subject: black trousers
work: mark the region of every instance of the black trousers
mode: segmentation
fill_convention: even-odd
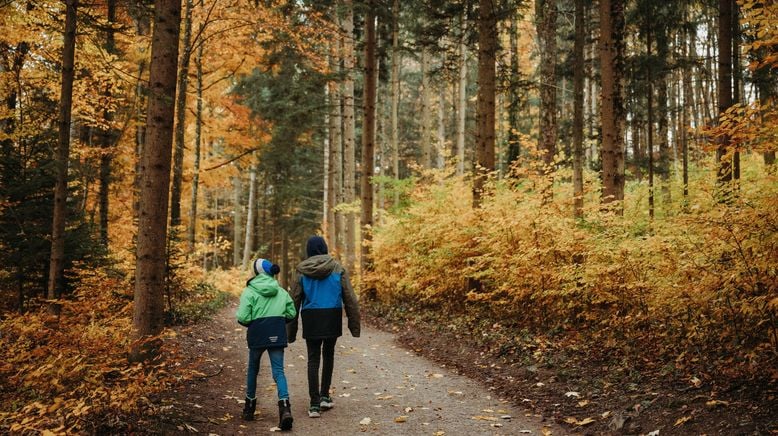
[[[311,405],[319,405],[322,396],[329,396],[329,392],[331,384],[334,362],[334,351],[337,337],[332,338],[320,339],[306,339],[308,359],[308,379],[309,393]],[[322,367],[321,382],[319,386],[319,374],[320,362]],[[323,362],[321,362],[322,358],[323,353]]]

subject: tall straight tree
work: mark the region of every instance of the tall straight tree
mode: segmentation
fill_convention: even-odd
[[[624,157],[623,136],[625,120],[625,115],[622,91],[622,86],[624,67],[624,0],[600,0],[600,50],[602,102],[601,107],[602,140],[601,151],[603,191],[602,192],[602,203],[624,200]]]
[[[99,222],[100,240],[104,247],[108,247],[108,228],[109,194],[112,155],[110,149],[114,141],[115,133],[111,126],[114,115],[113,111],[106,109],[103,112],[103,117],[106,124],[100,135],[100,146],[101,150],[99,175],[100,179],[99,200],[100,208]],[[116,0],[107,0],[107,21],[105,50],[108,55],[116,55],[116,47],[114,35],[115,31],[114,27],[116,19]],[[109,83],[104,93],[107,99],[111,99],[111,88]]]
[[[204,41],[198,45],[197,52],[195,59],[196,71],[196,87],[197,95],[195,117],[194,159],[191,192],[191,198],[189,214],[189,224],[187,238],[191,252],[194,250],[196,234],[199,186],[200,166],[201,160],[203,100],[203,59]],[[236,215],[236,220],[238,219],[238,215]]]
[[[252,164],[250,171],[249,188],[249,193],[247,209],[247,220],[245,230],[244,253],[243,251],[242,268],[244,269],[248,268],[252,253],[253,253],[254,239],[254,232],[256,217],[257,179],[257,171],[256,164]]]
[[[422,168],[427,169],[431,167],[432,141],[431,94],[429,77],[430,61],[430,55],[429,50],[426,46],[422,46],[420,58],[421,90],[421,131],[419,147],[421,151],[421,159],[420,163]]]
[[[476,142],[473,189],[473,208],[479,208],[481,204],[486,181],[489,175],[495,168],[495,88],[496,70],[495,63],[497,44],[497,26],[495,12],[495,5],[493,0],[479,0],[478,29],[478,97],[476,118],[477,122],[476,133]]]
[[[343,43],[343,65],[344,69],[343,96],[343,161],[344,169],[343,173],[345,202],[350,204],[355,201],[355,161],[356,157],[355,148],[354,82],[353,74],[355,66],[354,47],[354,12],[352,0],[342,0],[345,7],[345,15],[342,21],[342,30],[344,34]],[[355,213],[347,211],[345,219],[346,223],[345,245],[347,269],[353,271],[356,259],[355,243],[356,239],[356,228]]]
[[[394,0],[392,8],[392,40],[391,63],[391,140],[392,162],[392,175],[395,181],[399,180],[399,119],[398,114],[400,91],[400,67],[399,44],[399,23],[400,5],[399,0]],[[396,188],[394,191],[394,204],[396,205],[399,201],[399,192]]]
[[[467,96],[467,56],[466,33],[466,22],[465,11],[463,11],[460,20],[460,30],[461,34],[459,44],[459,56],[460,60],[459,69],[459,80],[457,92],[457,107],[456,112],[457,116],[456,123],[456,162],[457,167],[456,174],[460,176],[464,174],[465,162],[465,138],[466,118]]]
[[[538,151],[542,153],[543,159],[543,173],[550,178],[552,174],[556,149],[557,131],[556,115],[557,111],[556,98],[556,21],[557,14],[556,7],[556,0],[536,0],[536,9],[537,31],[540,42],[540,114],[538,146]],[[544,186],[544,199],[548,199],[553,193],[552,186]]]
[[[510,53],[510,73],[509,104],[508,115],[509,119],[508,126],[508,157],[507,161],[509,165],[518,159],[520,151],[519,134],[519,113],[521,104],[520,100],[519,89],[520,72],[519,63],[518,34],[518,22],[520,18],[515,10],[510,17],[510,33],[509,37]]]
[[[163,298],[166,270],[166,239],[171,157],[173,136],[174,107],[181,12],[181,0],[155,0],[153,34],[152,38],[146,137],[140,168],[141,176],[137,243],[133,324],[133,331],[136,341],[130,354],[130,360],[137,361],[153,357],[158,352],[155,344],[146,340],[159,334],[164,327],[164,302]]]
[[[333,175],[331,184],[334,202],[333,206],[343,202],[343,148],[341,95],[339,83],[334,80],[330,80],[327,85],[329,89],[330,103],[330,141],[332,165],[331,170]],[[343,253],[343,249],[345,223],[342,211],[334,211],[334,229],[329,242],[338,254]],[[336,37],[331,42],[331,58],[332,70],[335,75],[340,74],[340,63],[341,37]]]
[[[376,68],[376,45],[375,14],[372,2],[368,1],[365,18],[364,73],[364,81],[362,161],[361,196],[362,210],[361,223],[362,227],[361,262],[361,271],[363,272],[371,270],[370,249],[369,240],[371,240],[373,221],[373,187],[372,180],[374,164],[375,134],[375,108],[377,81]]]
[[[584,59],[584,42],[585,36],[584,13],[584,0],[575,0],[575,21],[574,26],[575,30],[574,51],[573,91],[574,95],[573,136],[573,180],[574,212],[575,218],[583,218],[583,113]]]
[[[52,243],[49,270],[47,297],[51,299],[59,298],[62,293],[64,282],[65,230],[68,169],[73,85],[78,0],[67,0],[61,70],[61,81],[58,126],[58,145],[56,159],[56,182],[54,196],[52,235],[51,239]],[[59,306],[51,306],[56,312]]]
[[[175,128],[175,148],[173,156],[173,179],[171,191],[170,222],[171,226],[177,226],[181,224],[181,192],[183,180],[184,142],[185,131],[187,92],[189,80],[189,66],[192,48],[191,40],[193,0],[185,0],[186,7],[184,19],[184,34],[181,43],[181,58],[178,73],[178,80],[175,113],[176,117]]]
[[[719,0],[719,9],[718,48],[718,111],[720,115],[732,106],[732,0]],[[716,156],[718,165],[717,181],[723,185],[733,179],[732,162],[732,157],[729,152],[730,146],[730,139],[728,135],[722,135],[719,139]]]

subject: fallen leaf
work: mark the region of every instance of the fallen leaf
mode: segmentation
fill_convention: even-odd
[[[375,399],[379,400],[388,400],[393,398],[393,396],[391,395],[388,395],[384,396],[380,396]]]
[[[606,418],[610,416],[613,413],[610,411],[605,411],[607,412],[603,412],[601,415],[602,418]]]
[[[511,420],[512,418],[512,416],[510,415],[501,415],[500,418],[504,420]]]
[[[498,428],[504,426],[500,423],[491,423],[490,426],[493,427]]]
[[[539,382],[534,386],[539,387],[543,387],[545,384],[541,382]]]
[[[414,409],[411,407],[407,407],[403,410],[407,413],[412,412]]]
[[[542,435],[545,436],[552,436],[552,431],[548,428],[544,427],[541,431]]]
[[[655,430],[648,433],[647,436],[659,436],[660,434],[660,430]]]
[[[399,423],[403,423],[407,422],[407,416],[401,415],[403,416],[399,416],[394,419],[394,422]]]
[[[589,417],[586,418],[578,422],[579,427],[580,426],[584,426],[592,423],[596,421],[593,418]]]
[[[482,412],[489,413],[494,413],[494,410],[490,409],[482,409]]]
[[[470,419],[477,420],[492,421],[496,421],[497,419],[496,417],[480,415],[476,415],[478,416],[474,416]]]
[[[365,418],[364,418],[358,423],[361,425],[370,425],[371,423],[371,418],[367,417]]]
[[[340,397],[346,397],[344,398],[350,397],[351,394],[349,393],[343,393],[338,396]]]
[[[693,385],[695,388],[699,388],[702,384],[702,382],[699,378],[695,376],[690,381]]]
[[[443,378],[444,376],[445,375],[438,373],[432,374],[432,377],[435,378]]]
[[[680,418],[674,423],[675,428],[676,427],[682,425],[688,421],[692,419],[692,417],[690,416],[684,416]]]
[[[273,427],[268,430],[271,432],[279,432],[282,430],[278,427]]]
[[[443,431],[437,431],[432,435],[435,436],[444,436],[445,434],[445,432]]]
[[[730,402],[718,400],[711,400],[706,402],[706,406],[710,408],[714,408],[720,406],[728,406]]]
[[[580,397],[580,392],[570,391],[565,393],[565,396],[569,398],[569,397],[573,397],[577,398]]]
[[[198,432],[199,432],[196,428],[186,423],[184,423],[185,428],[189,431],[197,433]]]

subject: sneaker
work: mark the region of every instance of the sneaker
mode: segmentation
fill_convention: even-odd
[[[331,397],[327,396],[322,396],[321,399],[320,403],[320,407],[322,411],[328,410],[333,408],[334,404],[334,402]]]
[[[311,405],[308,410],[308,416],[311,418],[317,418],[321,416],[320,412],[320,408],[319,406]]]

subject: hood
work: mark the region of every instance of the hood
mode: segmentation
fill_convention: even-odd
[[[327,254],[323,254],[321,255],[312,256],[300,263],[296,268],[298,272],[314,279],[321,279],[325,278],[335,271],[340,269],[340,263],[331,256]]]
[[[276,280],[267,274],[261,273],[249,280],[247,286],[249,287],[255,292],[259,294],[264,297],[271,297],[275,296],[278,292],[278,286]]]

